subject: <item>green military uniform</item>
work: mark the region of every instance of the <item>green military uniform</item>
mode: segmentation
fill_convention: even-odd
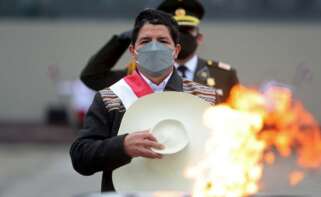
[[[215,88],[218,98],[219,101],[222,102],[226,101],[233,86],[238,84],[239,82],[237,77],[236,70],[232,68],[227,64],[220,62],[198,58],[198,62],[193,81],[202,84]]]
[[[89,87],[97,91],[109,86],[119,80],[127,74],[127,69],[119,70],[111,70],[128,47],[130,43],[130,38],[128,32],[118,35],[114,35],[110,41],[95,55],[90,59],[87,65],[82,72],[80,78]],[[205,60],[201,58],[198,58],[197,68],[194,74],[193,81],[216,88],[217,94],[221,102],[225,101],[229,95],[231,88],[239,82],[235,70],[228,65],[221,62],[209,60]],[[165,0],[159,5],[158,9],[164,11],[173,15],[179,26],[198,26],[204,14],[204,9],[201,3],[197,0]]]
[[[91,57],[85,68],[82,71],[80,77],[81,81],[90,88],[94,90],[98,91],[107,87],[108,87],[122,78],[127,75],[127,69],[117,70],[112,70],[112,69],[119,59],[127,49],[130,43],[130,38],[124,38],[115,34],[95,55]]]

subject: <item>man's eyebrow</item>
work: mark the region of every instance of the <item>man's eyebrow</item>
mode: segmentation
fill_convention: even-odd
[[[159,39],[170,39],[166,36],[161,36],[159,37],[157,38]]]
[[[139,40],[148,39],[150,39],[150,36],[143,36],[139,38]]]

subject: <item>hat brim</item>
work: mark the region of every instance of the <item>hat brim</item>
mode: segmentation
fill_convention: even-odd
[[[158,123],[165,119],[177,120],[183,124],[189,139],[189,144],[182,150],[174,154],[164,155],[162,159],[149,159],[141,157],[133,158],[130,163],[114,170],[112,176],[115,189],[120,192],[131,191],[149,191],[170,190],[191,192],[193,184],[193,180],[186,178],[185,174],[187,167],[195,165],[202,157],[204,150],[204,144],[208,138],[210,133],[210,129],[206,127],[203,121],[203,116],[205,112],[211,105],[198,97],[186,93],[170,92],[162,92],[149,95],[139,99],[128,109],[124,115],[119,131],[119,135],[153,128]]]

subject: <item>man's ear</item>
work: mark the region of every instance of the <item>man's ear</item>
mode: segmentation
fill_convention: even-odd
[[[129,51],[132,57],[136,58],[136,55],[134,46],[131,44],[130,43],[128,50],[129,48]]]
[[[181,50],[181,45],[179,44],[177,44],[174,50],[175,52],[174,59],[176,59]]]
[[[199,33],[198,34],[196,38],[197,44],[199,45],[203,43],[204,39],[203,34]]]

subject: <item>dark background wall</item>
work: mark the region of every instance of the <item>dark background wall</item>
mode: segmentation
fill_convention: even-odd
[[[98,18],[102,19],[111,18],[123,18],[127,19],[135,16],[136,13],[140,10],[147,7],[156,7],[162,0],[130,0],[126,1],[116,0],[67,0],[0,0],[0,16],[11,17],[28,17],[63,18]],[[207,12],[206,16],[207,20],[220,19],[292,19],[297,20],[308,19],[321,20],[321,0],[202,0]]]
[[[146,7],[157,7],[161,0],[58,0],[0,0],[0,101],[0,121],[44,121],[45,111],[49,105],[63,102],[69,104],[71,98],[60,98],[57,86],[48,76],[48,67],[54,65],[60,67],[61,81],[70,81],[77,80],[81,71],[90,57],[111,38],[111,36],[132,28],[134,18],[139,11]],[[205,58],[220,60],[230,64],[237,69],[240,80],[247,85],[260,85],[266,81],[274,80],[292,85],[295,93],[304,103],[317,119],[321,121],[321,94],[319,90],[321,70],[321,0],[202,0],[206,9],[205,21],[201,23],[201,30],[205,36],[205,43],[199,47],[199,54]],[[121,67],[130,61],[127,53],[116,66]]]

